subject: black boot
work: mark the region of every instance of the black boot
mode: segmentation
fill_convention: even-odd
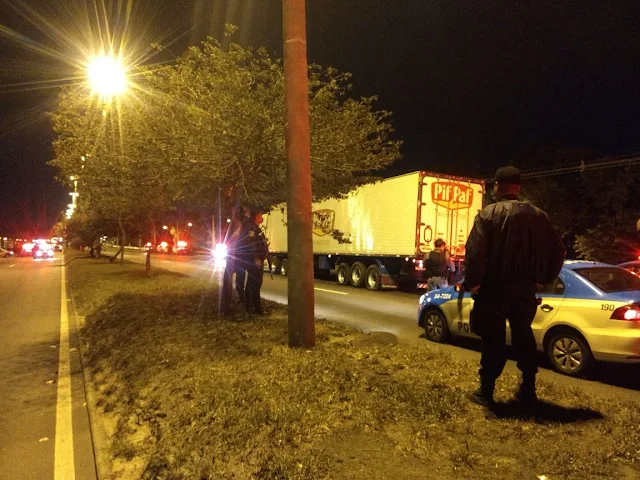
[[[535,374],[523,374],[522,382],[518,390],[515,395],[515,399],[519,402],[525,405],[530,406],[537,404],[537,398],[535,380],[536,379]]]
[[[486,407],[491,406],[494,402],[493,397],[495,386],[495,380],[483,378],[481,378],[481,385],[477,390],[470,394],[469,399],[473,402],[482,406]]]

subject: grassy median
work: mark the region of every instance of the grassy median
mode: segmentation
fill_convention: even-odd
[[[431,350],[427,341],[419,347],[391,343],[386,336],[366,335],[320,319],[316,322],[317,344],[312,350],[287,348],[287,310],[283,305],[267,304],[268,314],[262,318],[240,313],[231,318],[219,317],[217,285],[156,269],[148,278],[142,265],[120,265],[87,258],[76,258],[67,268],[77,314],[85,316],[82,338],[84,365],[90,371],[103,420],[113,425],[110,443],[113,478],[210,479],[418,479],[430,478],[535,479],[545,474],[548,479],[640,478],[640,412],[636,404],[603,401],[576,390],[540,382],[538,395],[546,401],[535,414],[527,414],[508,402],[517,386],[517,376],[505,375],[498,382],[497,397],[504,402],[493,414],[467,401],[466,394],[476,386],[477,366]]]

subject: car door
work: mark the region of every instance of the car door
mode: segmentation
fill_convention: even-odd
[[[441,306],[447,319],[450,333],[455,336],[465,336],[478,337],[470,331],[469,318],[470,320],[470,313],[474,302],[470,293],[464,291],[463,298],[459,298],[459,293],[455,292],[450,301],[447,302]]]
[[[543,332],[546,331],[546,327],[558,313],[561,309],[564,303],[566,290],[562,275],[560,275],[554,282],[541,288],[536,296],[539,302],[538,308],[532,324],[532,329],[538,345],[542,345],[543,341]]]
[[[559,311],[565,299],[565,284],[560,276],[552,282],[538,289],[536,294],[539,304],[532,325],[532,329],[538,345],[542,345],[542,333],[547,325]],[[506,338],[508,343],[511,343],[511,333],[508,321],[507,326]]]

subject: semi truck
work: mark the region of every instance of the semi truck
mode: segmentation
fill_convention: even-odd
[[[348,194],[346,198],[327,200],[312,204],[314,269],[318,273],[323,272],[332,274],[339,285],[378,290],[385,288],[396,288],[403,283],[412,283],[419,288],[426,288],[425,270],[423,264],[426,256],[434,247],[435,239],[443,239],[455,263],[459,266],[464,258],[466,242],[476,215],[483,207],[485,184],[483,180],[419,171],[385,179],[359,187]],[[288,270],[287,245],[287,204],[281,204],[264,215],[262,227],[269,245],[269,266],[274,274],[286,275]]]

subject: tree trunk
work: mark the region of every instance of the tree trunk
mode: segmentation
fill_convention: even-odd
[[[151,274],[151,259],[150,250],[147,250],[146,255],[145,264],[145,268],[146,274],[150,276]]]
[[[119,215],[118,221],[121,232],[122,238],[122,245],[120,255],[120,260],[121,266],[124,262],[124,248],[126,240],[126,235],[122,222],[121,216]]]
[[[286,119],[285,142],[288,170],[288,193],[287,210],[289,273],[288,286],[288,331],[289,347],[311,347],[315,345],[314,304],[313,253],[312,244],[312,208],[310,147],[306,37],[305,0],[283,0],[285,118]]]

